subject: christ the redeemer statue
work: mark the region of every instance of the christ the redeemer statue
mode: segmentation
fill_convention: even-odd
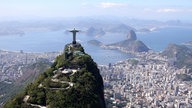
[[[75,31],[75,27],[74,30],[69,31],[73,33],[73,42],[71,43],[76,44],[76,33],[80,31],[76,30]]]

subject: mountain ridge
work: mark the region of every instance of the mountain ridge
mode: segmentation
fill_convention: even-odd
[[[32,83],[25,88],[25,91],[20,94],[16,96],[11,100],[5,104],[4,108],[19,108],[23,107],[32,108],[38,107],[51,108],[57,107],[58,108],[66,108],[70,107],[83,108],[105,108],[104,93],[103,81],[101,76],[97,67],[97,65],[89,55],[85,53],[83,47],[78,43],[74,44],[68,44],[65,46],[64,53],[57,57],[56,57],[55,61],[50,68],[48,68],[45,72],[38,76],[38,78]]]
[[[162,55],[167,56],[169,58],[173,58],[175,59],[174,61],[174,65],[175,63],[176,67],[181,68],[185,66],[188,68],[191,68],[192,70],[192,50],[189,48],[183,45],[169,44],[166,49],[162,52]]]

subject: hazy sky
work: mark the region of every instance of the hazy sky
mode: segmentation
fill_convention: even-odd
[[[192,16],[192,0],[0,0],[0,17],[1,19],[6,18],[29,18],[50,17],[66,17],[87,16],[111,16],[135,18],[146,19],[161,19],[165,20],[170,19],[191,20]]]

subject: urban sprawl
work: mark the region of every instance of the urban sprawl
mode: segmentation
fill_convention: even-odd
[[[134,107],[137,108],[144,107],[148,108],[165,107],[174,108],[172,107],[181,108],[192,108],[192,81],[183,81],[178,79],[177,76],[179,74],[189,74],[189,69],[186,68],[178,69],[171,63],[174,61],[162,56],[157,52],[150,51],[143,53],[134,53],[134,58],[130,58],[126,60],[118,62],[114,64],[104,65],[98,65],[99,69],[104,81],[105,91],[105,98],[113,103],[110,104],[115,108],[121,105],[125,108],[130,108]],[[0,81],[5,83],[10,84],[24,75],[22,69],[24,66],[35,63],[40,59],[46,59],[52,62],[56,56],[60,54],[59,52],[45,53],[24,53],[23,51],[17,52],[4,51],[0,51]]]

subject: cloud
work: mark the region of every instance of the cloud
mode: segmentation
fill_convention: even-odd
[[[118,3],[106,2],[102,2],[101,4],[100,2],[100,7],[105,8],[119,7],[126,7],[128,5],[123,3]]]
[[[162,13],[169,13],[172,12],[170,13],[176,12],[180,12],[181,10],[180,9],[170,8],[161,8],[163,9],[158,9],[157,12]]]

